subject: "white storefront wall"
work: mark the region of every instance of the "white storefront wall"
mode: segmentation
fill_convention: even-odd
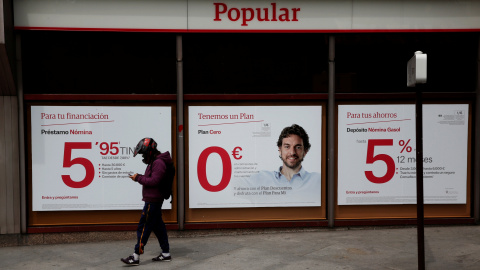
[[[57,1],[47,0],[14,0],[15,29],[57,29],[111,31],[195,32],[236,31],[333,32],[406,31],[478,31],[480,27],[480,1],[467,0],[463,1],[427,0],[391,1],[345,0],[326,1],[310,0],[293,1],[279,0],[274,1],[254,0],[233,1],[229,0],[218,1],[200,0],[141,0],[137,1],[81,0],[74,1],[64,0]]]

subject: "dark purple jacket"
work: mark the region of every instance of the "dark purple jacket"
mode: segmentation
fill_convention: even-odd
[[[135,180],[142,185],[142,189],[143,201],[148,202],[163,202],[163,197],[160,191],[160,182],[163,179],[166,172],[166,164],[170,164],[173,163],[170,153],[167,150],[166,152],[159,154],[153,162],[149,165],[147,167],[144,175],[137,175]]]

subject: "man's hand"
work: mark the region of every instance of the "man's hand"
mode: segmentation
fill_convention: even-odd
[[[136,182],[136,179],[135,181],[137,174],[136,172],[134,175],[130,175],[129,177],[134,181]]]

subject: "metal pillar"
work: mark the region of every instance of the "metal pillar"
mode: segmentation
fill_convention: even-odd
[[[335,36],[329,36],[329,60],[328,99],[328,144],[327,174],[328,176],[327,183],[328,191],[327,195],[328,201],[327,203],[328,207],[327,211],[328,227],[334,227],[335,211],[335,122],[335,54]]]
[[[20,204],[21,202],[20,211],[20,229],[22,234],[27,234],[27,205],[26,178],[25,174],[26,170],[26,166],[25,163],[26,159],[25,152],[25,131],[24,118],[23,85],[22,61],[21,52],[21,40],[20,35],[16,34],[16,59],[17,91],[18,113],[18,119],[19,153],[19,170],[20,192]]]
[[[479,163],[480,159],[480,34],[478,38],[477,61],[477,77],[476,92],[475,113],[474,117],[475,121],[475,129],[474,146],[475,144],[474,153],[474,159],[473,166],[474,171],[473,176],[473,203],[474,219],[476,224],[480,224],[480,167]]]
[[[184,229],[185,217],[185,196],[184,157],[184,131],[183,126],[184,122],[183,91],[183,56],[182,52],[183,48],[182,43],[182,35],[176,35],[176,47],[177,69],[177,106],[176,110],[177,120],[176,130],[177,134],[177,203],[177,210],[179,229],[182,230]]]
[[[416,113],[416,180],[417,202],[417,231],[418,253],[418,269],[425,269],[424,230],[424,201],[423,174],[423,122],[422,99],[422,95],[421,91],[418,87],[416,90],[416,103],[415,107]]]

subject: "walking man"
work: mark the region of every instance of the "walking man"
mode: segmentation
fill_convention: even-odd
[[[137,145],[134,151],[134,157],[138,154],[142,154],[143,162],[148,165],[143,176],[136,173],[128,177],[142,185],[142,196],[145,203],[137,229],[137,242],[134,249],[134,254],[120,260],[127,265],[140,265],[140,255],[144,253],[144,249],[152,230],[157,238],[162,251],[160,254],[152,259],[154,261],[171,261],[171,256],[169,252],[169,246],[168,237],[165,224],[162,218],[162,205],[168,191],[162,190],[162,181],[167,181],[169,177],[172,177],[170,168],[173,168],[173,161],[168,151],[161,153],[157,148],[157,143],[151,138],[143,138]]]

